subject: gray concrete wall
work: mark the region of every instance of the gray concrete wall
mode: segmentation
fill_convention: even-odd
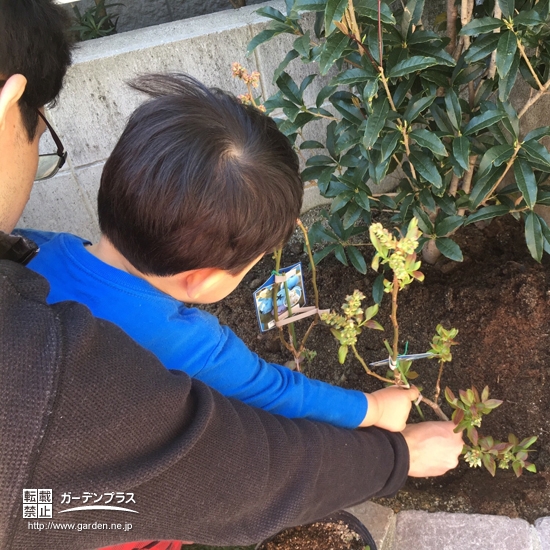
[[[251,70],[259,70],[262,74],[261,85],[266,97],[275,91],[270,79],[274,68],[287,52],[293,39],[285,34],[261,46],[247,59],[245,54],[248,41],[264,27],[268,21],[254,13],[258,6],[249,6],[236,10],[231,10],[142,29],[82,43],[76,52],[57,106],[48,111],[48,116],[69,153],[68,163],[54,178],[36,183],[29,202],[20,222],[20,226],[56,231],[68,231],[95,240],[99,234],[96,218],[96,196],[103,165],[124,127],[128,116],[145,99],[124,83],[141,73],[175,71],[189,73],[210,86],[217,86],[237,94],[246,92],[243,84],[231,76],[231,64],[236,61]],[[288,71],[300,82],[308,74],[315,72],[315,65],[304,66],[296,59]],[[305,210],[322,202],[315,185],[308,185],[306,189]],[[54,151],[53,145],[45,139],[42,152]],[[277,0],[267,3],[282,10],[285,2]],[[324,83],[320,82],[311,86],[311,98]],[[322,137],[311,134],[310,139]]]

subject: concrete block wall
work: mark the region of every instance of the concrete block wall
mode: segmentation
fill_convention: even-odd
[[[54,178],[36,183],[19,226],[55,231],[69,231],[93,240],[98,238],[99,232],[96,217],[96,196],[103,165],[124,127],[128,117],[145,98],[131,89],[124,83],[139,74],[149,72],[187,72],[210,86],[217,86],[239,95],[246,91],[243,84],[232,77],[231,64],[236,61],[251,70],[259,70],[262,74],[261,86],[266,97],[275,91],[271,81],[274,68],[288,51],[292,37],[283,35],[261,46],[248,59],[245,54],[248,41],[266,26],[268,21],[255,13],[257,6],[252,5],[238,10],[231,10],[132,31],[81,43],[75,53],[73,66],[69,70],[57,106],[46,113],[69,153],[68,163]],[[288,70],[298,82],[316,69],[313,65],[304,66],[296,59]],[[311,184],[306,190],[305,209],[310,208],[322,202],[315,186]],[[323,79],[311,85],[311,98],[323,85]],[[47,136],[41,146],[44,152],[54,151]],[[284,1],[276,0],[266,4],[284,10]],[[310,139],[322,139],[322,135],[311,135]]]

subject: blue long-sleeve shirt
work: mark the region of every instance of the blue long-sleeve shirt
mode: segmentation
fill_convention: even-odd
[[[268,363],[257,356],[226,326],[222,326],[214,316],[196,308],[191,308],[156,289],[145,280],[106,264],[86,250],[87,241],[71,234],[21,230],[19,232],[37,243],[41,250],[28,266],[46,278],[50,284],[49,303],[72,300],[85,304],[95,316],[112,322],[120,327],[142,346],[154,353],[168,369],[181,370],[204,382],[228,397],[234,397],[250,405],[292,418],[305,418],[327,422],[340,427],[356,428],[366,416],[367,400],[362,392],[340,388],[315,380],[276,364]]]

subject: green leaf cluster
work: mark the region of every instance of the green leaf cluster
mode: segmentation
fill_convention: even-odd
[[[443,255],[460,262],[463,254],[452,236],[461,226],[510,214],[525,221],[525,239],[532,256],[539,262],[544,251],[550,251],[550,232],[544,220],[534,211],[536,205],[550,205],[550,155],[540,140],[550,134],[550,127],[539,128],[522,137],[520,130],[521,111],[517,112],[509,101],[513,85],[522,80],[533,89],[532,96],[550,84],[550,32],[548,0],[502,1],[502,17],[495,18],[489,1],[476,8],[474,19],[459,30],[466,46],[455,59],[448,50],[449,38],[421,26],[425,1],[409,0],[401,4],[382,0],[380,14],[375,0],[286,0],[286,13],[267,7],[258,11],[272,22],[249,43],[249,52],[276,35],[285,33],[294,36],[292,45],[272,77],[279,90],[264,104],[281,129],[298,148],[310,154],[302,174],[304,181],[316,180],[322,195],[332,200],[327,224],[313,226],[310,239],[324,247],[316,253],[316,262],[330,254],[364,273],[367,267],[363,255],[350,239],[370,224],[372,211],[392,211],[392,222],[404,229],[415,217],[422,232],[420,246],[431,240]],[[322,141],[305,141],[301,138],[305,126],[322,121],[327,129]],[[301,82],[294,82],[290,68],[297,63],[309,65],[312,72]],[[379,192],[380,184],[390,173],[399,178],[396,194]],[[313,99],[305,99],[306,88],[323,77],[325,82]],[[308,27],[303,16],[312,12],[315,23]],[[378,18],[382,29],[381,44],[378,32]]]
[[[378,304],[362,309],[361,302],[365,298],[364,294],[356,289],[352,295],[346,296],[344,305],[342,306],[343,316],[334,312],[321,314],[321,319],[331,327],[331,332],[339,343],[338,357],[341,364],[345,362],[350,346],[353,350],[357,342],[357,338],[361,333],[364,327],[376,330],[383,330],[383,328],[378,322],[373,319],[378,312]]]
[[[69,30],[76,33],[80,41],[104,37],[116,33],[118,18],[117,14],[108,13],[107,9],[125,4],[120,3],[105,4],[105,0],[97,0],[94,4],[83,13],[81,13],[77,6],[73,6],[73,10],[75,19],[75,23]]]
[[[481,425],[482,417],[501,405],[502,401],[489,398],[489,388],[485,387],[481,394],[473,387],[465,391],[461,390],[457,398],[450,389],[446,387],[445,394],[446,400],[454,410],[452,419],[457,426],[455,431],[465,430],[471,445],[464,445],[463,455],[466,461],[471,467],[483,467],[494,477],[498,468],[507,469],[511,466],[517,477],[521,475],[524,469],[531,472],[536,472],[536,466],[528,461],[529,448],[536,442],[537,436],[532,436],[521,441],[513,434],[509,434],[508,442],[501,442],[490,436],[481,437],[477,430]]]

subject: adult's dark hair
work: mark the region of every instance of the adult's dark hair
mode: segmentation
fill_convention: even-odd
[[[65,11],[51,0],[0,0],[0,79],[6,79],[14,74],[21,74],[27,78],[26,90],[19,102],[23,120],[29,139],[33,141],[38,124],[36,109],[53,102],[61,89],[63,78],[71,61],[71,44],[66,32],[68,25],[68,17]]]
[[[190,76],[178,74],[143,76],[132,82],[132,87],[153,97],[134,112],[103,170],[98,199],[99,224],[103,233],[120,253],[138,270],[144,274],[166,276],[204,267],[214,267],[237,273],[259,255],[271,251],[288,240],[294,228],[302,204],[303,190],[297,157],[288,140],[277,128],[275,122],[252,106],[243,105],[231,95],[218,89],[209,89]]]

